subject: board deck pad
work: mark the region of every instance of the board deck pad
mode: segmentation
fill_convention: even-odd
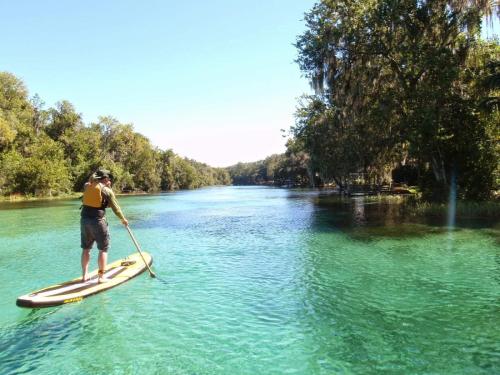
[[[84,298],[96,294],[114,287],[138,275],[147,269],[145,264],[138,251],[124,259],[121,259],[107,265],[104,275],[110,281],[103,283],[98,283],[97,269],[89,274],[89,280],[82,283],[81,276],[69,281],[44,288],[19,297],[16,302],[17,306],[34,308],[41,307],[50,307],[80,301]],[[142,252],[144,258],[148,265],[152,265],[152,258],[150,254]]]

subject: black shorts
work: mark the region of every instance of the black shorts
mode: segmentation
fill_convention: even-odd
[[[108,224],[105,217],[101,218],[97,218],[81,217],[81,249],[91,249],[95,241],[97,244],[97,248],[101,251],[107,252],[109,246],[110,240],[108,228]]]

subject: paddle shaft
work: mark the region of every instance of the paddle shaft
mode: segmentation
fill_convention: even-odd
[[[155,278],[156,276],[154,272],[153,272],[148,264],[145,259],[143,255],[139,245],[132,232],[129,226],[127,225],[126,227],[129,234],[139,253],[150,274],[151,277]]]

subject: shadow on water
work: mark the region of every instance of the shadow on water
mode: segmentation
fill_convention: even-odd
[[[434,233],[438,234],[450,232],[449,217],[409,215],[400,202],[381,201],[375,201],[361,197],[349,198],[327,195],[320,195],[312,201],[318,209],[314,222],[315,229],[323,232],[341,231],[357,240],[366,241],[374,240],[378,237],[405,238]],[[498,228],[498,220],[485,218],[457,218],[454,223],[453,230],[468,229],[486,229],[485,233],[499,240]]]

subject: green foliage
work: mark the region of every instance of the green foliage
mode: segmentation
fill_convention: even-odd
[[[30,124],[33,114],[32,107],[28,99],[28,91],[23,82],[12,74],[7,72],[0,72],[0,113],[4,116],[12,116],[11,120],[15,119],[18,124]]]
[[[162,183],[162,188],[166,190],[185,189],[191,189],[214,185],[226,185],[231,184],[231,179],[227,170],[223,168],[213,168],[203,163],[177,156],[170,149],[161,157],[168,162],[164,164]]]
[[[22,153],[34,139],[35,135],[32,130],[33,118],[33,109],[28,98],[28,92],[23,82],[10,73],[4,72],[0,72],[0,152],[5,151],[12,147],[16,148]]]
[[[192,189],[198,187],[197,175],[196,170],[188,161],[182,158],[177,156],[172,161],[172,173],[174,181],[173,185],[175,189]]]
[[[495,187],[495,178],[498,174],[499,151],[494,140],[498,138],[499,41],[483,42],[478,39],[482,15],[493,15],[491,2],[420,1],[406,0],[396,2],[385,0],[362,1],[350,0],[323,0],[306,15],[307,31],[296,40],[299,56],[297,62],[316,90],[316,95],[304,98],[296,115],[297,121],[291,132],[303,150],[310,155],[310,168],[325,181],[334,180],[342,189],[351,174],[361,172],[373,184],[381,185],[390,181],[391,169],[409,163],[418,170],[419,187],[428,200],[442,200],[446,198],[451,185],[456,180],[459,197],[470,199],[487,199]]]
[[[456,207],[456,216],[463,218],[485,218],[500,219],[500,202],[496,201],[481,202],[473,201],[458,201]],[[418,201],[416,202],[407,202],[405,201],[401,209],[406,213],[417,216],[432,216],[446,218],[449,213],[450,208],[448,203],[434,203]]]
[[[14,129],[14,128],[8,120],[2,117],[0,117],[0,151],[1,151],[9,147],[13,142],[15,138],[17,133]]]
[[[228,167],[227,169],[232,179],[234,185],[249,185],[262,184],[267,182],[266,177],[266,169],[262,160],[257,162],[243,163],[239,163],[233,166]]]
[[[303,187],[312,185],[309,170],[309,158],[307,154],[300,150],[296,152],[292,151],[290,147],[286,154],[279,154],[272,155],[261,161],[246,163],[240,163],[226,168],[234,185],[264,185],[287,186],[299,186]]]
[[[36,95],[28,100],[28,91],[22,82],[11,73],[0,73],[0,195],[21,194],[29,196],[52,196],[82,190],[84,184],[97,168],[102,167],[110,170],[115,175],[114,188],[119,191],[132,191],[151,192],[161,190],[188,189],[217,184],[231,184],[228,171],[221,168],[212,168],[205,164],[179,157],[171,150],[163,151],[153,147],[149,139],[136,132],[131,124],[122,124],[113,117],[100,117],[98,121],[87,126],[82,122],[82,117],[68,101],[57,102],[55,108],[43,109],[43,101]]]
[[[100,151],[102,142],[102,136],[98,127],[92,126],[90,127],[82,127],[77,130],[71,129],[66,129],[59,139],[59,143],[63,145],[66,159],[73,183],[72,189],[79,192],[90,175],[101,165],[101,155]]]
[[[44,196],[49,196],[56,195],[70,191],[71,182],[69,172],[64,159],[64,153],[61,145],[55,142],[46,136],[42,136],[34,143],[29,148],[24,156],[14,150],[2,155],[1,163],[0,167],[1,173],[5,178],[5,193],[21,192],[27,195]]]
[[[45,131],[52,139],[58,141],[64,134],[68,135],[74,133],[83,128],[83,123],[81,117],[81,115],[76,112],[75,109],[71,103],[67,101],[64,101],[56,103],[56,108],[52,108],[48,111],[50,119],[49,124],[46,126]]]

